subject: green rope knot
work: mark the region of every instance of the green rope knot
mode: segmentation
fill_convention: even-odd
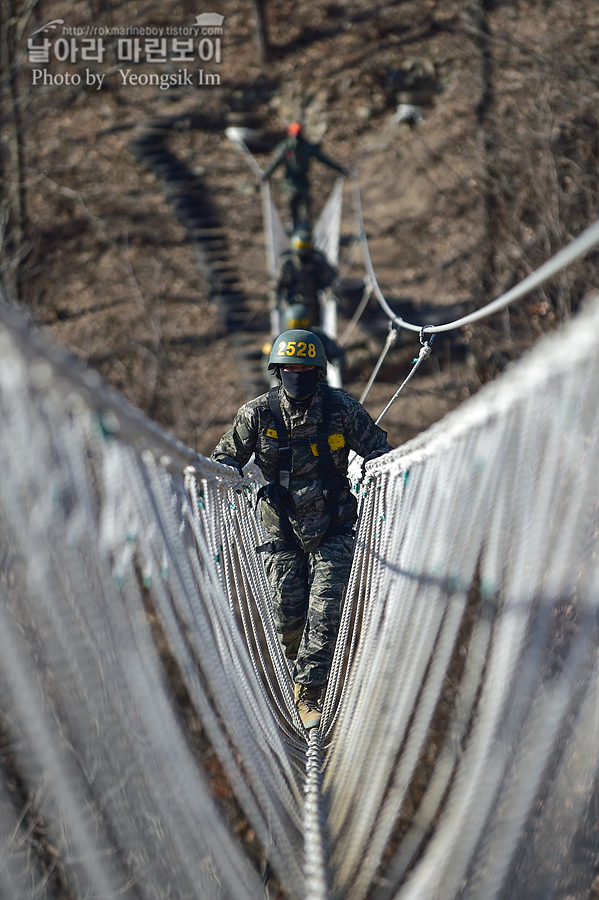
[[[107,441],[115,437],[115,435],[119,432],[120,426],[118,419],[114,412],[110,410],[100,410],[97,414],[97,419],[102,437]]]

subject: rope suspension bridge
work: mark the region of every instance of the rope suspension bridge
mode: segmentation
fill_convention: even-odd
[[[242,478],[174,440],[61,350],[45,343],[8,302],[0,304],[0,896],[8,898],[263,898],[266,892],[293,900],[417,900],[507,900],[511,898],[590,898],[598,868],[599,824],[599,554],[599,306],[596,300],[558,333],[541,341],[528,357],[424,434],[350,475],[361,505],[355,555],[320,728],[305,733],[293,701],[291,676],[274,628],[267,580],[255,548],[264,538],[255,510],[260,474],[249,465]],[[205,746],[211,747],[256,840],[244,843],[213,793]],[[599,241],[599,225],[594,225],[541,272],[545,278]],[[413,328],[425,339],[441,328]]]

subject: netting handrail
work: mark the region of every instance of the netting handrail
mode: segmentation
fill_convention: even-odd
[[[240,547],[258,542],[257,519],[244,513],[255,500],[252,480],[237,494],[225,469],[182,446],[58,351],[46,350],[4,309],[2,336],[2,469],[14,476],[2,481],[3,545],[32,557],[26,583],[11,595],[10,581],[1,581],[2,601],[9,614],[5,635],[12,635],[23,615],[29,618],[31,646],[19,647],[24,670],[60,664],[62,688],[72,701],[61,735],[15,708],[15,730],[24,742],[22,765],[28,779],[38,770],[47,773],[58,811],[51,818],[52,839],[66,856],[78,858],[80,890],[116,897],[138,869],[141,896],[178,883],[181,895],[203,883],[207,896],[245,892],[257,897],[263,890],[210,797],[209,785],[192,754],[161,677],[157,650],[144,616],[149,611],[165,637],[189,701],[264,849],[269,864],[285,874],[289,896],[301,896],[303,730],[292,700],[291,680],[274,633],[264,574],[257,566],[250,573]],[[88,802],[69,813],[60,785],[76,780],[58,754],[66,739],[85,770],[96,770],[108,781],[96,784],[102,804],[113,833],[102,851],[102,829],[97,832],[95,847],[100,856],[112,846],[132,862],[114,871],[107,856],[106,871],[92,854],[74,850]],[[151,754],[147,764],[130,749],[121,760],[123,771],[111,787],[112,756],[130,731]],[[248,648],[236,618],[261,631],[273,668],[258,679],[262,647]],[[25,711],[34,701],[33,690],[13,692],[8,685],[14,674],[10,656],[4,656],[8,684],[2,683],[3,700],[14,694]],[[136,825],[139,814],[162,824],[153,841]],[[97,639],[103,649],[95,674],[87,661]],[[130,624],[115,625],[122,603]],[[101,725],[101,742],[96,729],[84,725],[87,716]],[[98,694],[78,707],[81,690]],[[28,418],[36,424],[32,434],[18,426]],[[126,816],[115,801],[128,797]],[[104,704],[106,690],[119,707]],[[117,786],[124,777],[136,791]],[[162,828],[172,829],[162,848]],[[205,868],[203,854],[214,862]]]
[[[457,896],[470,867],[467,896],[477,896],[484,871],[484,896],[497,896],[506,883],[521,885],[510,896],[536,895],[538,888],[534,865],[558,850],[556,840],[544,846],[549,826],[534,805],[557,776],[562,792],[552,810],[567,804],[568,768],[578,765],[584,776],[578,788],[588,799],[596,790],[598,760],[579,704],[597,702],[597,613],[599,503],[595,472],[599,461],[597,305],[592,310],[463,407],[403,447],[369,465],[364,494],[352,595],[364,606],[358,639],[347,623],[333,666],[361,685],[358,693],[334,679],[329,695],[329,740],[326,787],[331,803],[330,826],[338,846],[333,860],[348,896],[361,897],[376,874],[377,861],[397,825],[397,810],[410,805],[409,791],[423,762],[452,652],[474,585],[479,612],[472,631],[461,694],[421,803],[374,895],[380,900],[390,897],[406,878],[400,897]],[[552,640],[560,644],[559,619],[565,610],[577,618],[576,639],[556,653],[556,670],[563,676],[552,681],[545,653]],[[585,744],[586,762],[574,761],[563,746],[557,759],[555,742],[566,742]],[[568,863],[562,845],[551,891],[562,891]],[[392,726],[380,709],[390,709],[393,686],[401,685]],[[336,713],[331,692],[347,692]],[[570,851],[576,846],[575,816],[567,815],[572,828]]]

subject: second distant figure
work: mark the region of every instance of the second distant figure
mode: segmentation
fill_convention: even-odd
[[[292,122],[288,128],[288,137],[276,147],[272,158],[262,178],[266,180],[280,165],[284,164],[285,168],[283,187],[289,197],[290,211],[293,228],[300,223],[310,222],[309,169],[311,161],[315,159],[346,176],[346,170],[323,153],[318,145],[307,141],[302,135],[302,125],[298,122]]]
[[[281,255],[278,272],[271,288],[271,306],[290,306],[297,303],[302,303],[307,307],[310,323],[321,324],[321,292],[331,289],[337,274],[334,268],[329,264],[324,255],[313,247],[311,229],[306,225],[299,225],[292,233],[289,250]]]

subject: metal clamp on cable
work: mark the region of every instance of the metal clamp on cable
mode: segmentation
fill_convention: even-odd
[[[426,335],[423,329],[434,326],[425,325],[420,329],[419,337],[422,348],[419,355],[426,358],[432,353],[432,344],[436,335],[436,331]]]
[[[425,328],[430,328],[435,326],[429,325],[424,325],[420,330],[419,338],[422,346],[426,343],[432,344],[434,339],[436,335],[436,332],[432,332],[430,335],[426,335],[424,331]]]

